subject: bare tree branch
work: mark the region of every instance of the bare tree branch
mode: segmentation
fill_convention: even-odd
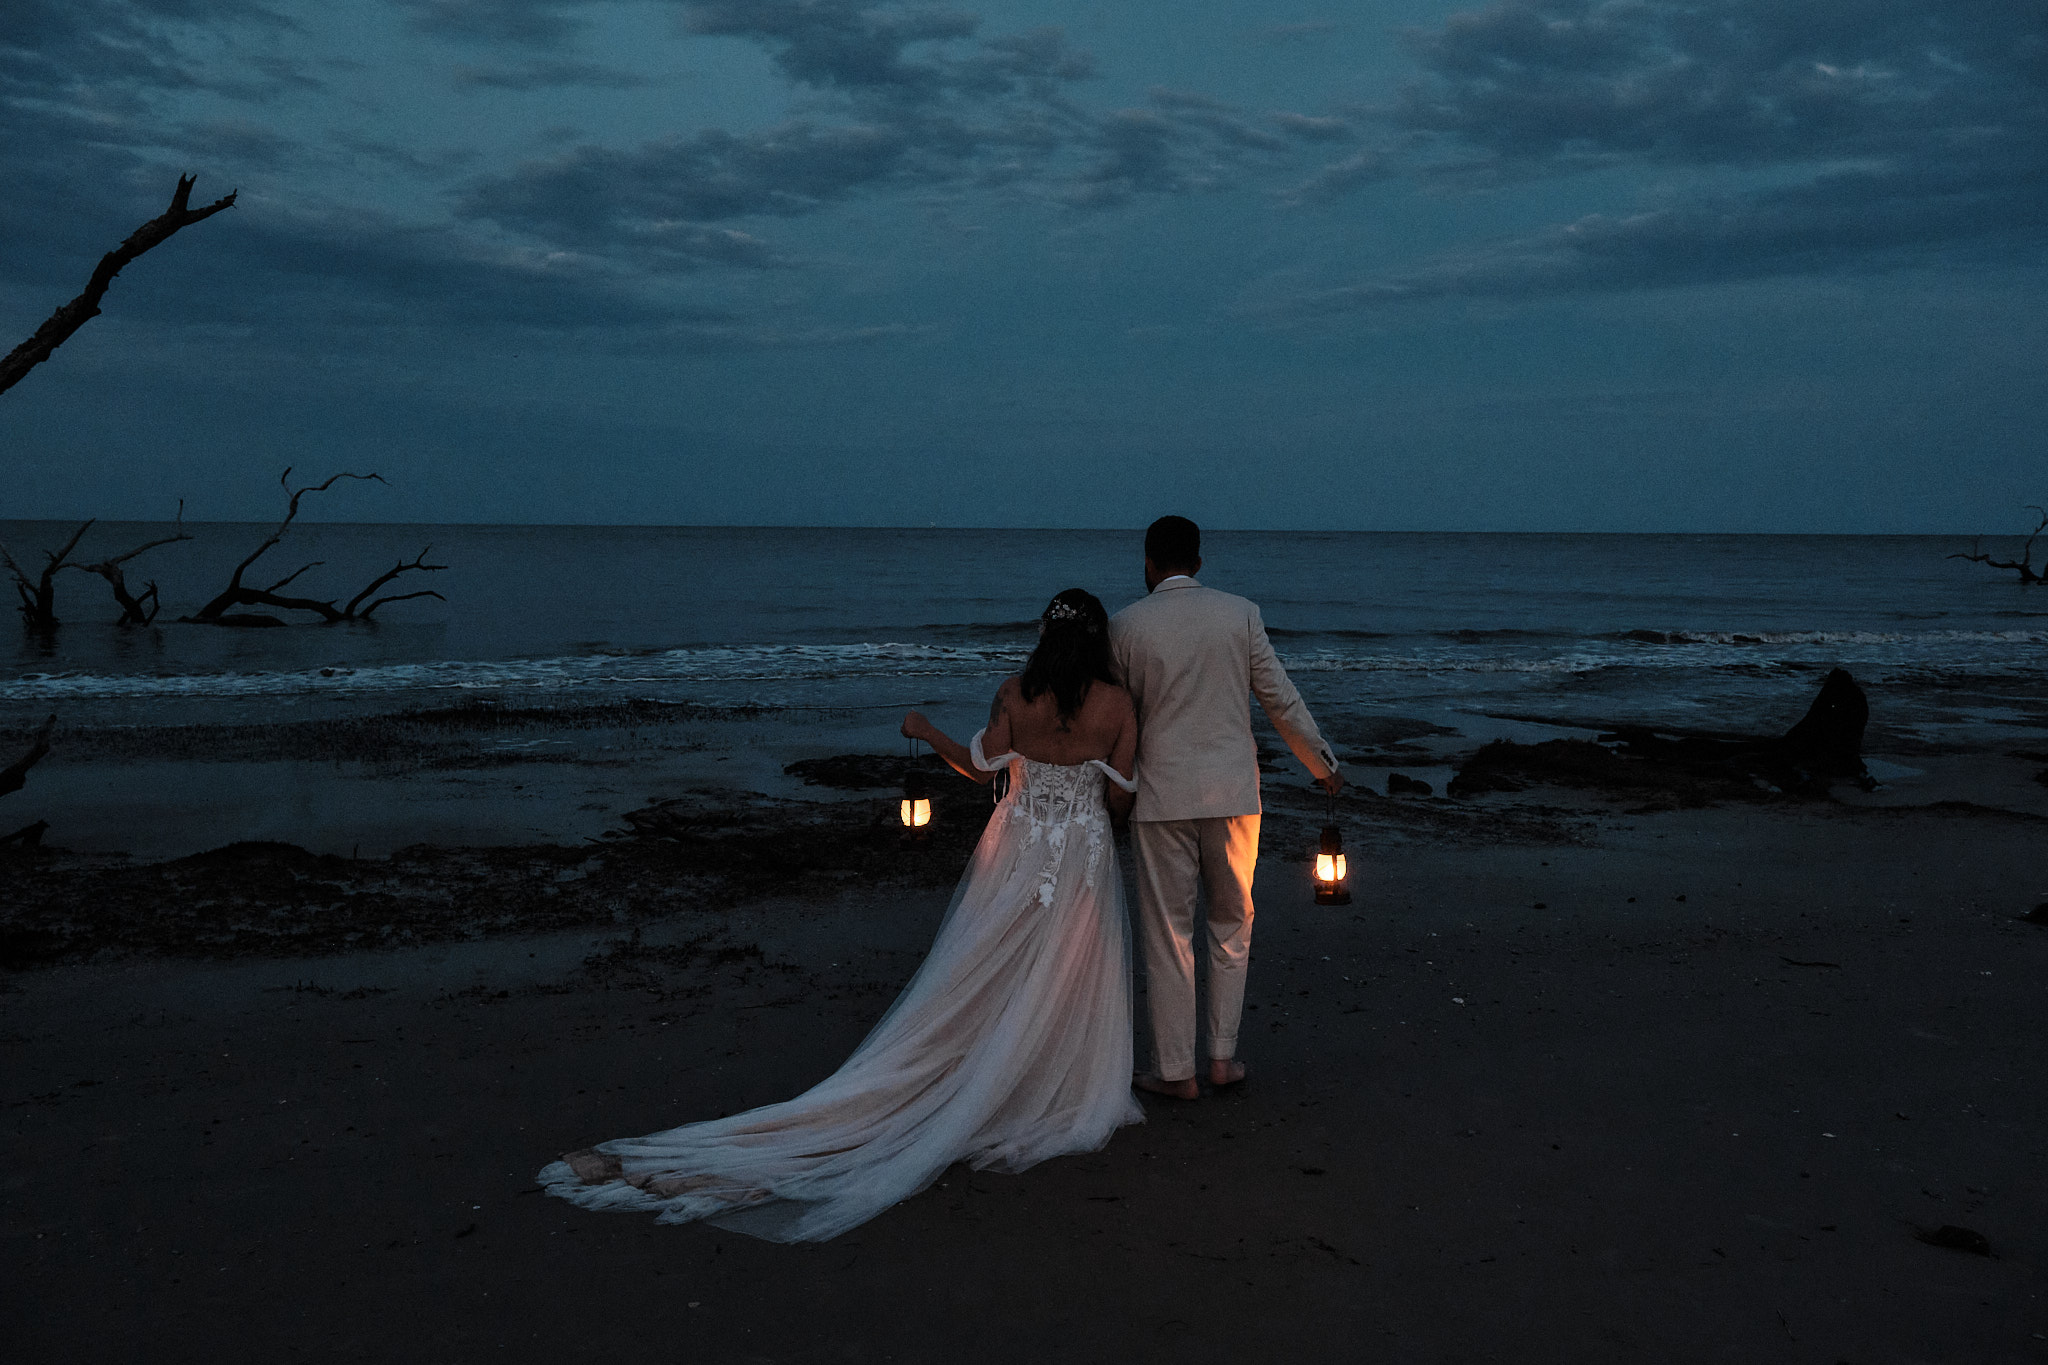
[[[170,206],[164,213],[138,227],[118,248],[102,257],[81,294],[56,310],[34,335],[0,360],[0,393],[8,390],[89,320],[100,313],[99,303],[122,268],[184,227],[231,207],[237,198],[235,191],[201,209],[188,208],[195,177],[181,174]]]
[[[32,580],[4,547],[0,545],[0,560],[13,577],[20,601],[19,609],[26,625],[35,630],[49,630],[58,624],[54,603],[54,576],[67,565],[69,556],[95,521],[91,518],[80,526],[60,550],[45,553],[47,562],[37,577]]]
[[[1979,540],[1973,540],[1972,553],[1955,553],[1946,557],[1984,564],[1991,567],[2019,572],[2021,584],[2048,583],[2048,561],[2038,570],[2031,564],[2034,544],[2048,528],[2048,509],[2038,505],[2028,505],[2027,510],[2036,511],[2039,521],[2023,542],[2019,559],[2013,560],[1999,559],[1987,553],[1981,552]]]
[[[329,600],[279,596],[277,591],[320,562],[304,566],[267,589],[250,588],[241,582],[246,571],[270,549],[279,543],[298,515],[304,495],[324,492],[343,479],[386,482],[379,474],[336,473],[320,483],[293,490],[288,481],[293,468],[287,466],[279,481],[288,493],[287,513],[275,530],[235,567],[227,587],[187,620],[207,624],[277,624],[276,618],[258,617],[239,619],[227,616],[230,607],[264,605],[287,609],[312,611],[330,623],[348,618],[346,614]]]
[[[146,625],[152,622],[160,605],[156,583],[150,580],[141,594],[132,594],[127,586],[123,565],[148,551],[165,545],[194,539],[182,526],[183,499],[180,499],[175,534],[150,541],[124,553],[93,564],[70,564],[65,567],[99,575],[107,582],[122,611],[119,625]]]
[[[4,769],[0,769],[0,796],[22,789],[27,772],[50,751],[50,740],[57,718],[53,712],[37,731],[27,753]]]
[[[429,545],[412,561],[402,561],[370,583],[349,602],[344,610],[345,615],[365,620],[380,606],[387,602],[430,596],[445,601],[441,594],[428,590],[381,598],[358,610],[364,600],[401,575],[410,571],[442,571],[448,566],[425,564],[425,556],[432,549]]]
[[[285,577],[261,591],[273,594],[279,591],[302,574],[312,568],[322,566],[325,561],[313,561],[292,572]]]
[[[408,593],[389,595],[375,600],[358,612],[354,613],[357,619],[369,620],[376,609],[387,603],[423,598],[432,598],[446,602],[446,598],[436,590],[420,590]]]

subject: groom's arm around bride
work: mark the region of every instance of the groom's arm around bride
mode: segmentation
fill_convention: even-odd
[[[1235,1084],[1246,1074],[1236,1055],[1253,914],[1251,893],[1260,822],[1259,771],[1248,698],[1254,695],[1284,741],[1319,783],[1333,794],[1344,785],[1335,757],[1271,648],[1258,608],[1248,600],[1201,585],[1199,529],[1185,518],[1164,517],[1145,536],[1145,579],[1149,595],[1113,617],[1110,634],[1117,665],[1138,713],[1138,791],[1132,822],[1138,889],[1138,928],[1146,970],[1156,1069],[1140,1086],[1186,1099],[1199,1094],[1195,1063],[1196,1011],[1192,924],[1198,888],[1207,887],[1210,967],[1206,1005],[1208,1077],[1213,1085]]]

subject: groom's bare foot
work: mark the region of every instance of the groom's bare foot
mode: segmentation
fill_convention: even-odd
[[[1214,1059],[1210,1062],[1208,1079],[1211,1086],[1220,1089],[1238,1085],[1247,1079],[1249,1072],[1245,1064],[1234,1059]]]
[[[1191,1077],[1184,1080],[1169,1082],[1157,1076],[1147,1074],[1134,1077],[1133,1084],[1135,1088],[1152,1093],[1183,1100],[1194,1100],[1199,1098],[1200,1088],[1195,1078]]]

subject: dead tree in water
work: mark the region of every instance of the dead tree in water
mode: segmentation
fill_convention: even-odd
[[[12,576],[20,600],[19,606],[24,622],[31,630],[49,631],[59,624],[55,608],[55,575],[68,565],[68,558],[95,521],[87,519],[58,552],[45,551],[46,564],[34,579],[21,567],[4,546],[0,546],[0,562]]]
[[[297,516],[303,496],[325,491],[343,479],[385,482],[379,474],[336,473],[321,483],[292,490],[289,483],[291,468],[287,467],[280,481],[289,495],[288,508],[282,523],[236,567],[226,588],[186,621],[231,626],[273,626],[285,624],[277,617],[261,614],[234,613],[229,609],[240,606],[264,606],[313,612],[330,624],[347,620],[368,620],[379,607],[391,602],[427,597],[446,601],[437,591],[425,590],[373,598],[373,594],[404,573],[440,571],[448,566],[425,563],[426,548],[412,561],[401,561],[374,580],[344,606],[337,606],[334,600],[282,595],[282,589],[323,561],[308,563],[265,588],[250,587],[242,581],[246,572],[268,551],[279,543]]]
[[[93,564],[73,563],[64,567],[96,574],[107,582],[123,613],[118,625],[148,625],[154,620],[160,605],[157,584],[151,579],[139,595],[130,593],[122,565],[152,549],[194,538],[182,528],[183,499],[179,504],[176,533],[150,541],[123,554]]]
[[[2048,582],[2048,560],[2037,570],[2032,564],[2032,553],[2035,542],[2048,528],[2048,508],[2030,504],[2027,510],[2035,511],[2039,518],[2036,527],[2025,537],[2018,560],[2002,560],[1980,551],[1980,542],[1973,540],[1973,552],[1952,554],[1947,557],[1986,564],[1991,567],[2018,571],[2022,585]]]
[[[195,177],[184,175],[180,177],[170,206],[164,213],[138,227],[118,248],[102,257],[81,294],[56,310],[29,339],[0,360],[0,393],[12,387],[36,365],[48,359],[53,351],[100,311],[99,303],[120,270],[140,255],[158,245],[183,228],[234,205],[236,191],[197,211],[188,206]]]

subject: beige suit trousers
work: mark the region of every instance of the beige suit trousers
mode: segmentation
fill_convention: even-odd
[[[1254,912],[1252,894],[1261,816],[1251,815],[1132,823],[1138,898],[1138,928],[1145,969],[1157,1076],[1166,1081],[1180,1081],[1195,1075],[1196,991],[1193,934],[1198,887],[1207,889],[1209,958],[1206,1009],[1210,1058],[1235,1056],[1244,995]]]

